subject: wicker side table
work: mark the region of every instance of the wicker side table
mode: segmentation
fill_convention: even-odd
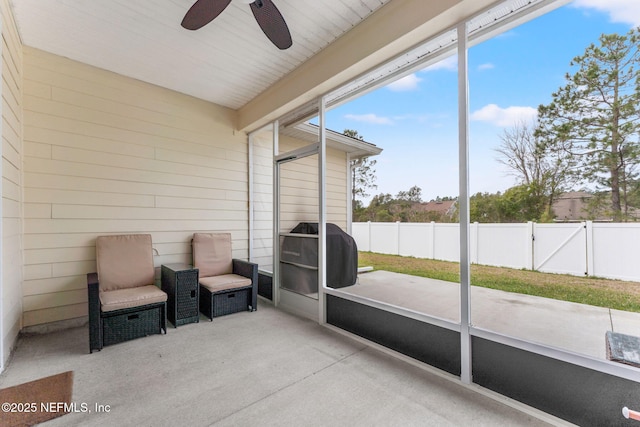
[[[175,327],[189,323],[199,322],[199,270],[190,265],[182,264],[167,264],[161,266],[161,286],[163,291],[168,294],[167,303],[167,318],[172,322]]]

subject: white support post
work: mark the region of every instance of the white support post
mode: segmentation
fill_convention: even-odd
[[[470,245],[473,241],[473,250],[470,255],[470,262],[477,264],[479,263],[480,244],[479,237],[479,223],[477,222],[472,223],[474,224],[470,224],[471,233],[470,236]],[[473,236],[473,240],[471,240],[471,236]]]
[[[396,247],[395,255],[400,255],[400,243],[401,245],[400,238],[400,221],[396,221],[395,234],[395,249]]]
[[[326,279],[326,180],[326,147],[325,96],[319,98],[319,132],[318,165],[319,198],[318,202],[319,210],[318,243],[318,307],[319,313],[318,320],[321,325],[326,323],[325,295]]]
[[[255,222],[254,217],[254,147],[254,132],[248,134],[248,207],[249,211],[248,226],[248,260],[253,263],[254,260],[254,226]]]
[[[472,384],[472,352],[470,331],[471,323],[470,300],[470,255],[469,240],[470,236],[469,189],[469,178],[468,173],[469,169],[468,124],[469,119],[468,106],[468,80],[467,57],[467,32],[466,23],[462,23],[457,27],[458,37],[458,91],[459,147],[459,164],[460,236],[460,294],[461,346],[461,381],[465,384]]]
[[[352,236],[353,234],[352,226],[353,218],[353,202],[352,204],[353,193],[352,176],[353,172],[351,164],[351,154],[347,152],[346,159],[347,181],[347,193],[346,197],[347,209],[347,228],[346,232]]]
[[[276,160],[279,153],[279,123],[277,120],[273,122],[273,181],[272,188],[273,204],[272,208],[273,222],[272,226],[273,230],[273,252],[272,256],[273,260],[272,293],[274,306],[278,307],[280,300],[280,277],[279,264],[280,238],[279,234],[280,222],[280,193],[279,189],[280,179],[280,167]]]

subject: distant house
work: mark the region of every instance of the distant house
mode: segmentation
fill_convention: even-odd
[[[421,212],[427,212],[442,216],[451,218],[455,212],[455,208],[456,200],[441,200],[435,201],[433,200],[428,202],[423,202],[415,205],[415,209]]]
[[[552,207],[555,221],[580,221],[584,220],[605,221],[612,221],[612,216],[610,210],[605,208],[599,208],[595,210],[589,206],[590,202],[595,196],[583,191],[574,191],[562,194],[557,198]],[[628,216],[632,218],[640,219],[640,210],[629,206],[628,211]]]
[[[557,221],[573,221],[584,220],[588,218],[588,202],[593,196],[592,194],[582,191],[572,191],[560,195],[555,201],[552,208],[554,215],[554,219]]]

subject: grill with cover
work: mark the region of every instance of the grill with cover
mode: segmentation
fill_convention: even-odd
[[[280,257],[280,279],[281,287],[291,291],[307,295],[318,293],[318,238],[302,236],[301,237],[285,236],[282,243]],[[357,247],[354,239],[335,224],[326,223],[326,278],[327,286],[334,288],[341,288],[356,284],[358,259]],[[318,223],[301,222],[289,232],[295,234],[318,235]]]

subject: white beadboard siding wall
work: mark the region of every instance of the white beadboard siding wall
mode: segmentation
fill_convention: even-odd
[[[168,262],[189,262],[191,258],[190,238],[195,231],[231,231],[234,257],[246,259],[248,254],[248,171],[246,134],[234,131],[236,112],[216,105],[25,46],[24,51],[24,284],[23,288],[24,326],[86,316],[86,273],[95,271],[95,239],[99,234],[150,233],[159,255],[155,256],[156,267]]]
[[[273,158],[272,134],[269,130],[254,134],[254,198],[254,262],[258,263],[261,269],[272,271],[272,219],[273,197],[272,188]],[[288,231],[301,222],[318,222],[318,156],[311,156],[294,162],[284,163],[281,167],[281,231]],[[327,221],[334,223],[346,231],[347,209],[347,184],[346,153],[329,147],[327,151],[327,181],[326,186],[327,208]],[[309,144],[280,134],[279,141],[280,154]]]
[[[22,135],[22,100],[23,96],[22,77],[22,45],[7,0],[0,0],[0,12],[2,19],[2,165],[2,252],[2,282],[1,303],[2,313],[2,360],[0,360],[0,368],[4,366],[15,343],[21,327],[22,309],[22,154],[23,150]]]

